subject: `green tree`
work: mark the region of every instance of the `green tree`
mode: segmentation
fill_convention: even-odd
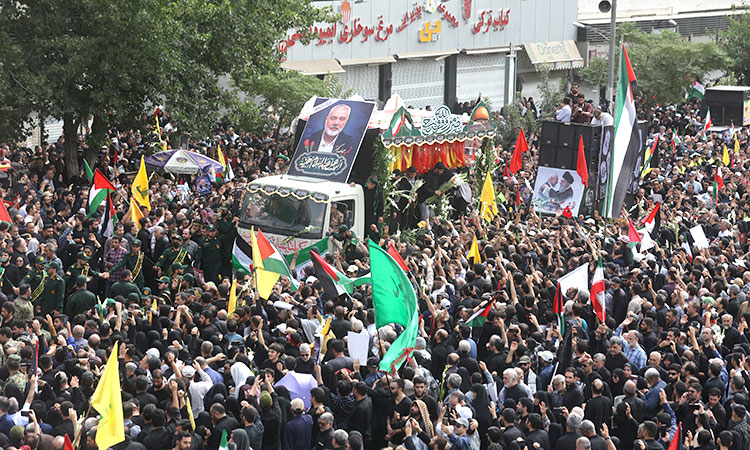
[[[552,83],[549,78],[549,69],[545,66],[541,66],[536,70],[541,79],[538,89],[541,95],[541,101],[538,105],[542,120],[554,117],[555,109],[561,102],[565,94],[565,80],[562,78],[559,79],[557,84]]]
[[[289,126],[305,104],[312,96],[325,97],[338,97],[341,93],[341,88],[334,75],[327,76],[322,80],[316,77],[306,76],[293,71],[275,72],[259,76],[239,86],[243,90],[259,97],[260,110],[268,112],[273,115],[265,121],[265,131],[273,130],[278,131],[281,127]]]
[[[93,115],[93,141],[103,140],[108,124],[137,117],[155,105],[165,104],[182,127],[204,133],[218,119],[220,110],[237,98],[238,90],[224,88],[218,81],[227,74],[235,86],[247,84],[249,80],[280,70],[277,43],[291,27],[308,30],[312,22],[329,20],[331,12],[313,7],[308,0],[69,0],[40,0],[24,3],[13,0],[0,0],[0,76],[3,104],[21,111],[15,116],[25,116],[29,110],[40,111],[40,117],[50,115],[64,120],[65,160],[68,177],[79,173],[76,155],[79,126]],[[92,153],[85,156],[91,161],[95,156],[97,145],[91,145]],[[23,123],[16,117],[15,126],[22,129]],[[14,125],[1,123],[0,131]]]
[[[641,31],[632,23],[618,25],[616,36],[617,41],[623,40],[637,79],[638,87],[645,103],[649,105],[660,104],[674,104],[683,100],[686,89],[696,78],[704,78],[706,74],[726,66],[728,59],[723,49],[716,42],[693,42],[684,40],[677,32],[665,31],[657,34]],[[581,79],[599,84],[607,80],[607,68],[606,59],[594,62],[578,72]],[[619,61],[620,53],[618,48],[615,61]],[[619,76],[616,70],[615,77]]]
[[[736,76],[739,82],[746,85],[750,82],[750,13],[745,13],[740,15],[729,15],[729,26],[727,30],[721,34],[721,40],[723,48],[730,57],[728,63],[728,67]]]

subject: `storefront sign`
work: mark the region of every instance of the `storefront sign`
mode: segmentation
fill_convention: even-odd
[[[383,14],[367,16],[367,10],[346,0],[340,4],[341,19],[337,23],[317,24],[309,28],[309,34],[316,37],[309,44],[316,47],[336,44],[377,43],[389,41],[392,35],[402,33],[416,22],[426,18],[426,22],[419,30],[419,43],[437,42],[441,27],[446,27],[440,22],[446,22],[449,28],[457,29],[459,33],[464,29],[469,35],[497,31],[503,31],[509,23],[510,9],[476,11],[476,19],[472,22],[472,0],[466,0],[460,5],[447,4],[433,0],[428,0],[421,3],[415,2],[412,6],[393,16],[399,18],[392,21],[390,17]],[[286,38],[277,47],[284,60],[290,48],[303,39],[303,33],[293,30],[288,33]],[[460,26],[458,18],[450,9],[451,7],[464,17],[466,23]],[[364,16],[355,14],[355,7],[364,14]]]
[[[419,42],[425,43],[434,41],[438,40],[441,27],[441,23],[439,19],[433,23],[427,22],[424,25],[419,31]]]

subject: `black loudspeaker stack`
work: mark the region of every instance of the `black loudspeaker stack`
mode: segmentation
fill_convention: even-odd
[[[583,201],[579,212],[585,215],[590,215],[593,211],[595,200],[595,188],[599,174],[599,163],[601,147],[602,127],[598,125],[582,124],[562,122],[548,120],[542,122],[539,159],[539,166],[550,167],[572,170],[577,170],[578,145],[580,137],[583,137],[584,149],[589,176],[589,188],[585,190]]]

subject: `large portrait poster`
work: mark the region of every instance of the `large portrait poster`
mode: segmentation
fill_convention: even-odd
[[[537,212],[545,214],[555,214],[559,211],[563,211],[567,207],[569,207],[573,215],[577,215],[579,210],[584,189],[581,178],[576,171],[571,170],[540,166],[538,169],[532,200],[532,204]]]
[[[289,168],[288,174],[318,178],[339,182],[346,182],[351,171],[375,105],[370,102],[348,100],[317,98],[312,112],[300,138]]]

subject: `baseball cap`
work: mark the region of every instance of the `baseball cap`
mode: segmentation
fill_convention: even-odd
[[[319,280],[314,276],[310,276],[306,279],[306,283],[313,283]]]
[[[291,401],[291,409],[296,412],[301,412],[305,409],[303,401],[299,398],[296,398]]]
[[[183,376],[183,377],[190,378],[192,378],[195,374],[195,369],[191,366],[184,366],[181,371]]]
[[[379,362],[378,358],[374,357],[370,357],[367,361],[367,366],[370,367],[378,367],[379,363]]]
[[[531,359],[527,355],[523,355],[519,360],[519,364],[524,364],[531,363]]]
[[[462,417],[455,420],[455,424],[463,426],[464,428],[468,428],[469,427],[469,423],[467,419]]]
[[[552,362],[554,358],[553,352],[546,350],[539,352],[538,355],[543,361],[548,362]]]

